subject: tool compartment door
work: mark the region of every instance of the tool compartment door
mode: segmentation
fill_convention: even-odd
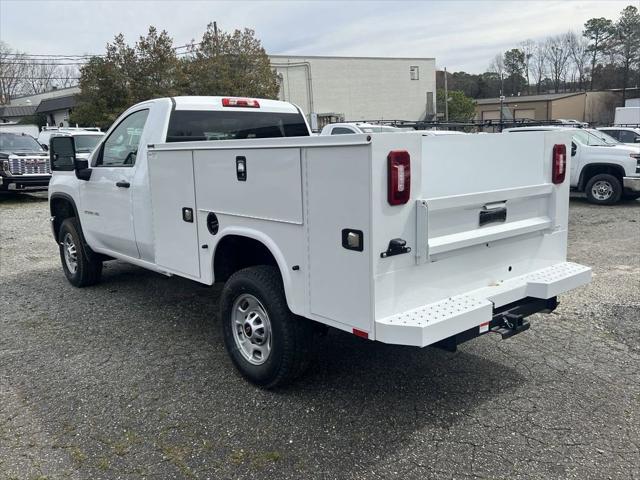
[[[371,249],[370,206],[371,202],[370,179],[371,150],[369,144],[345,147],[310,148],[305,151],[308,216],[307,222],[309,257],[309,292],[310,312],[314,315],[338,322],[349,329],[356,328],[372,334],[373,327],[371,303]],[[360,232],[363,248],[354,250],[345,248],[343,240],[343,230]]]
[[[170,272],[195,279],[200,279],[199,248],[197,226],[197,213],[194,184],[194,173],[192,152],[187,150],[179,151],[163,151],[149,152],[148,162],[149,168],[149,179],[152,201],[153,226],[155,249],[155,261],[158,266],[165,268]],[[190,222],[184,217],[183,209],[190,209],[192,217]]]
[[[238,149],[207,149],[193,151],[197,194],[200,209],[212,211],[219,215],[225,215],[298,224],[302,224],[302,196],[300,154],[300,148],[243,148]]]

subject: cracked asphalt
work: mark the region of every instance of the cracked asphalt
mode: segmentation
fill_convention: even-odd
[[[610,207],[594,207],[577,197],[571,200],[569,259],[594,267],[594,280],[589,286],[560,297],[560,308],[552,315],[535,315],[529,331],[505,341],[487,335],[460,346],[457,352],[382,345],[333,330],[318,346],[316,359],[307,375],[293,387],[277,392],[262,391],[247,384],[234,372],[225,352],[216,315],[220,287],[207,288],[181,278],[168,278],[119,262],[107,263],[102,284],[81,290],[69,286],[62,273],[56,247],[50,236],[46,197],[42,194],[0,198],[0,479],[129,479],[146,478],[381,479],[640,479],[640,200]]]

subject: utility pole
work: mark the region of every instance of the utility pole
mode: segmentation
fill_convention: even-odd
[[[505,97],[503,93],[504,91],[504,87],[503,74],[501,71],[500,76],[501,81],[500,94],[500,118],[499,131],[502,132],[503,128],[503,103],[505,99]]]
[[[213,22],[214,34],[215,47],[214,51],[216,56],[217,56],[219,50],[218,31],[217,22],[215,21]]]
[[[448,122],[449,120],[448,107],[448,100],[449,102],[448,96],[447,75],[447,70],[445,66],[444,68],[444,89],[445,109],[445,122],[449,123]]]

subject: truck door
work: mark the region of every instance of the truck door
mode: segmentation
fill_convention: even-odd
[[[132,113],[122,120],[103,143],[94,163],[90,180],[81,183],[81,221],[84,234],[92,245],[135,258],[140,258],[136,242],[133,224],[132,205],[132,191],[136,166],[136,156],[149,110],[143,109]]]

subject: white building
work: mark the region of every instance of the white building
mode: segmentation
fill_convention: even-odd
[[[333,121],[382,120],[429,120],[435,116],[435,96],[436,86],[434,58],[331,57],[270,55],[270,62],[277,72],[280,86],[279,99],[297,104],[308,116],[314,129],[319,129],[325,124]]]

